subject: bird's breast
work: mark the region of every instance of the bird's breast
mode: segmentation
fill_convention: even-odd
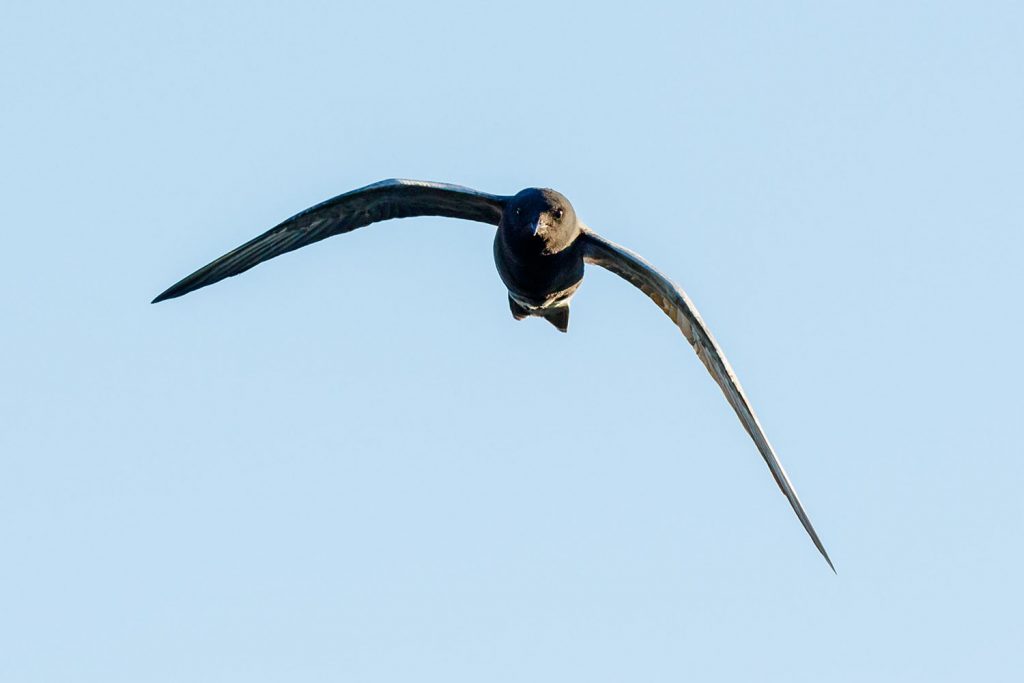
[[[494,256],[498,273],[513,299],[527,308],[543,308],[564,303],[574,294],[582,279],[584,266],[581,245],[577,243],[556,254],[545,255],[535,250],[511,247],[503,238],[499,229],[494,242]]]

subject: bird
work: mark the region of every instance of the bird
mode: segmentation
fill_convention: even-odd
[[[496,269],[507,290],[509,308],[516,321],[532,317],[542,318],[563,333],[568,331],[570,302],[582,283],[585,265],[591,264],[605,268],[641,290],[676,324],[725,396],[766,463],[774,479],[811,540],[834,573],[835,568],[726,357],[686,292],[637,254],[599,235],[577,217],[574,207],[564,195],[549,188],[527,188],[513,195],[496,195],[453,184],[405,179],[389,179],[338,195],[298,213],[177,282],[155,298],[152,303],[175,298],[246,271],[260,263],[327,238],[390,219],[429,216],[457,218],[496,226],[493,249]]]

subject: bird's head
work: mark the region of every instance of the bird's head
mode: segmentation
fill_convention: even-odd
[[[548,255],[560,252],[572,244],[579,234],[580,229],[575,212],[570,202],[562,194],[550,189],[529,188],[521,191],[513,197],[506,207],[503,215],[502,222],[509,235],[518,240],[537,243],[543,254]]]

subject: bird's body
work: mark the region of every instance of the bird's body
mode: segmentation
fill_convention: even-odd
[[[564,332],[567,328],[569,302],[582,281],[584,269],[583,242],[579,240],[580,229],[571,205],[562,195],[553,191],[531,188],[518,193],[505,208],[494,239],[494,259],[499,274],[508,291],[510,306],[516,319],[532,316],[543,317]]]
[[[245,271],[261,262],[328,237],[391,218],[431,215],[473,220],[497,226],[493,249],[496,268],[508,291],[508,302],[514,318],[542,317],[563,332],[567,331],[570,301],[582,282],[585,263],[600,265],[635,285],[657,304],[679,328],[722,391],[756,445],[778,485],[822,556],[832,565],[786,473],[766,437],[730,365],[685,292],[634,253],[599,236],[579,221],[571,204],[564,196],[550,189],[528,188],[512,196],[493,195],[454,185],[421,181],[388,180],[349,192],[305,210],[193,273],[158,296],[153,303],[181,295]]]

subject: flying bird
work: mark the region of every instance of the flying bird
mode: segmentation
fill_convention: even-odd
[[[497,270],[508,291],[508,303],[515,320],[540,316],[564,333],[568,330],[570,301],[582,282],[585,264],[595,264],[608,269],[637,287],[660,307],[679,328],[726,397],[767,464],[775,480],[813,542],[830,567],[835,570],[786,473],[765,434],[731,366],[686,293],[635,253],[602,237],[579,220],[571,203],[561,194],[551,189],[527,188],[512,196],[494,195],[451,184],[412,180],[390,179],[348,192],[306,209],[186,277],[153,299],[153,303],[174,298],[243,272],[267,260],[318,241],[388,219],[421,216],[442,216],[470,220],[497,226],[493,251]]]

